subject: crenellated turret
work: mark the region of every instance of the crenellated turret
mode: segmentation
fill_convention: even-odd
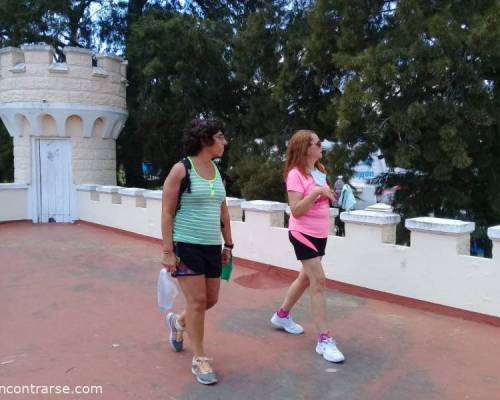
[[[71,138],[73,183],[95,182],[105,184],[116,184],[115,143],[127,119],[126,100],[126,74],[127,62],[120,57],[108,54],[97,55],[97,66],[93,66],[93,54],[91,50],[66,46],[63,51],[66,59],[64,63],[56,62],[54,47],[44,44],[26,44],[19,47],[0,48],[0,117],[14,140],[15,181],[31,183],[32,179],[32,138]]]

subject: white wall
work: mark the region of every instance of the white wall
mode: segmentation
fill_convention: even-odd
[[[25,220],[29,219],[28,200],[28,185],[16,183],[4,183],[0,185],[0,221],[6,221]]]
[[[470,231],[474,228],[472,223],[427,218],[407,220],[407,226],[411,231],[411,247],[394,245],[396,225],[400,217],[394,214],[360,211],[342,214],[346,227],[346,237],[329,236],[326,252],[323,261],[327,278],[362,287],[488,315],[500,317],[500,227],[490,228],[489,234],[493,241],[494,251],[493,259],[478,258],[467,255]],[[300,268],[288,239],[288,231],[281,223],[286,205],[272,202],[244,202],[233,199],[228,202],[231,214],[240,220],[231,221],[235,245],[234,256],[295,271]],[[80,208],[80,219],[91,222],[161,239],[160,219],[161,215],[161,192],[92,185],[82,185],[78,188]],[[241,206],[245,211],[245,222],[241,222]]]
[[[143,189],[127,188],[123,188],[116,186],[102,186],[90,184],[84,184],[77,186],[79,209],[79,219],[85,221],[120,229],[156,238],[161,238],[161,228],[160,224],[161,208],[161,191],[148,191]]]

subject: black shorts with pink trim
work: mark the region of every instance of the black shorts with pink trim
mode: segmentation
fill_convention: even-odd
[[[293,246],[296,254],[297,260],[305,260],[314,258],[324,256],[327,238],[319,238],[313,237],[297,231],[289,231],[289,239]]]
[[[175,254],[179,259],[174,276],[179,277],[186,276],[203,275],[207,278],[220,278],[222,266],[221,251],[221,245],[203,245],[179,242],[176,242],[174,248]]]

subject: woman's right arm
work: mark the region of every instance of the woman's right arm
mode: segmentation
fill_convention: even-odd
[[[172,232],[173,220],[176,211],[181,181],[186,176],[185,168],[182,163],[179,162],[174,165],[164,182],[162,194],[162,202],[161,225],[162,235],[163,241],[162,258],[161,262],[169,272],[173,272],[175,270],[176,262],[173,246]]]
[[[290,209],[292,214],[295,218],[299,218],[308,212],[311,207],[318,196],[322,195],[327,197],[331,200],[333,200],[334,196],[332,191],[328,186],[322,187],[317,186],[307,196],[303,197],[303,193],[292,191],[288,191],[288,196]]]

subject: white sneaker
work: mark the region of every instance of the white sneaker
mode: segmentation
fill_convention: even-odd
[[[317,343],[316,350],[317,353],[323,356],[324,359],[330,362],[339,363],[344,362],[345,358],[341,351],[337,348],[336,341],[330,337],[325,340]]]
[[[275,326],[279,328],[283,329],[287,332],[293,334],[301,334],[305,331],[304,330],[302,326],[294,322],[290,314],[289,313],[287,317],[280,318],[277,314],[278,313],[274,313],[270,321]]]

